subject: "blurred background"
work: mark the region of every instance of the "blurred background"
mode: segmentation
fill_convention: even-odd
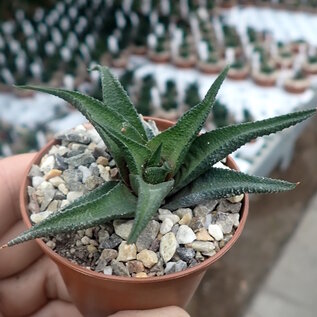
[[[100,99],[100,80],[97,71],[86,71],[97,64],[108,65],[118,77],[140,113],[175,120],[185,111],[200,101],[216,77],[226,64],[231,64],[231,68],[204,129],[209,130],[230,124],[263,119],[297,110],[316,107],[317,67],[317,0],[269,0],[265,1],[167,0],[12,0],[0,2],[0,157],[38,150],[57,132],[65,130],[85,121],[81,114],[61,100],[52,96],[16,89],[12,85],[41,84],[79,90]],[[317,116],[312,120],[272,136],[255,140],[236,151],[233,156],[242,171],[258,175],[282,178],[295,182],[300,181],[301,185],[292,193],[255,197],[251,199],[251,211],[245,231],[235,247],[209,270],[188,308],[192,317],[244,316],[249,317],[276,316],[316,316],[317,276],[315,269],[317,258],[313,247],[316,240],[317,178]]]

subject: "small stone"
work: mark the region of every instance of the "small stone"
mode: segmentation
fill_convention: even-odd
[[[162,237],[160,247],[160,253],[162,257],[166,264],[172,257],[173,257],[176,251],[178,244],[175,236],[174,233],[170,232],[169,232]]]
[[[92,174],[91,170],[85,166],[81,166],[83,165],[79,166],[78,168],[82,173],[82,182],[85,183],[86,183],[87,178],[89,178]]]
[[[210,224],[208,228],[208,231],[211,236],[216,240],[219,241],[223,239],[223,233],[219,225],[215,224]]]
[[[99,248],[102,249],[112,249],[118,246],[122,241],[122,240],[118,235],[114,234],[112,234],[109,238],[104,241],[100,243]]]
[[[85,235],[89,237],[90,238],[94,237],[93,236],[93,228],[87,228],[89,229],[85,229]]]
[[[83,192],[79,192],[71,191],[72,192],[68,192],[67,196],[67,200],[70,202],[72,202],[81,197],[81,195],[82,197],[84,193]]]
[[[219,211],[217,215],[216,224],[218,224],[221,228],[222,232],[225,234],[231,233],[233,226],[233,219],[229,216],[230,214],[228,213],[220,212]]]
[[[193,217],[189,225],[190,228],[195,232],[200,229],[203,228],[204,228],[205,224],[205,218],[203,217],[195,217],[197,216]]]
[[[199,229],[196,233],[196,239],[200,241],[214,241],[213,237],[209,235],[208,231],[204,228]]]
[[[113,168],[114,166],[115,168],[116,164],[114,160],[112,158],[111,162],[110,160],[108,164],[109,166],[109,167]]]
[[[178,216],[174,214],[161,214],[158,216],[159,220],[163,221],[168,218],[169,219],[174,223],[172,224],[174,224],[178,223],[180,219],[179,216]]]
[[[75,133],[68,133],[60,135],[59,135],[55,138],[59,140],[64,140],[69,142],[73,142],[85,144],[89,144],[91,142],[91,138],[87,135],[84,133],[77,132]]]
[[[118,252],[116,250],[112,249],[104,249],[101,254],[99,260],[102,260],[106,262],[107,263],[108,263],[112,260],[117,258],[118,254]]]
[[[202,254],[205,256],[210,257],[215,255],[217,253],[215,252],[217,251],[213,250],[209,252],[203,252]]]
[[[96,163],[101,165],[103,166],[107,166],[109,162],[107,158],[102,156],[99,156],[96,161]]]
[[[127,262],[127,261],[136,259],[136,254],[137,252],[135,244],[127,244],[124,240],[119,246],[118,250],[119,250],[117,259],[118,261]]]
[[[176,224],[172,227],[171,232],[174,233],[175,237],[179,229],[180,225],[178,224]]]
[[[65,161],[65,157],[64,159],[61,155],[57,154],[55,156],[56,167],[60,170],[64,171],[67,170],[68,166],[68,165]]]
[[[28,192],[29,200],[28,208],[31,213],[35,213],[40,212],[40,207],[37,200],[36,191],[33,187],[29,186],[27,188]]]
[[[101,243],[105,241],[105,240],[109,238],[110,235],[109,235],[108,231],[104,230],[106,229],[102,229],[98,231],[98,239],[99,243]]]
[[[103,271],[104,274],[107,275],[112,275],[113,270],[111,266],[106,266]]]
[[[200,262],[203,261],[204,261],[204,257],[198,250],[195,255],[195,259]]]
[[[62,171],[57,169],[53,169],[51,170],[47,173],[45,175],[45,180],[48,180],[54,177],[60,176],[62,173]]]
[[[172,212],[171,211],[167,209],[159,208],[158,211],[159,215],[172,215]]]
[[[143,272],[144,270],[144,266],[142,262],[137,260],[131,260],[133,261],[128,261],[127,263],[127,267],[130,274],[135,273]]]
[[[158,261],[158,257],[157,257],[156,253],[150,250],[142,250],[137,256],[137,260],[141,261],[146,268],[150,268],[154,266]]]
[[[54,200],[48,205],[47,210],[47,211],[54,212],[56,212],[59,208],[60,203],[59,202],[58,200]]]
[[[56,191],[53,185],[50,183],[46,181],[44,181],[39,185],[37,189],[36,194],[41,204],[41,211],[47,210],[46,209],[49,204],[53,199],[55,195]]]
[[[149,276],[144,272],[140,272],[136,274],[135,277],[138,278],[145,278]]]
[[[85,181],[85,184],[86,188],[90,191],[94,189],[103,183],[103,181],[100,177],[92,175],[93,176],[89,176]]]
[[[111,180],[110,175],[110,174],[109,170],[104,167],[105,166],[99,165],[98,166],[100,177],[106,181],[110,181]]]
[[[231,239],[233,235],[231,234],[229,235],[225,235],[223,241],[222,239],[219,243],[219,248],[223,248]]]
[[[233,214],[229,214],[228,216],[231,220],[233,224],[234,227],[238,227],[239,225],[240,214],[239,213],[235,213]]]
[[[121,262],[117,260],[112,260],[111,262],[111,266],[113,270],[113,274],[119,276],[130,276],[129,272],[126,266]]]
[[[180,272],[186,269],[187,267],[187,263],[185,261],[181,260],[180,260],[176,262],[175,265],[175,272]]]
[[[160,227],[160,233],[164,235],[165,234],[171,231],[171,230],[173,226],[174,225],[172,220],[168,218],[164,219]]]
[[[46,180],[41,176],[34,176],[32,179],[32,185],[35,189],[36,188],[44,182]]]
[[[55,200],[59,200],[60,201],[66,199],[66,195],[64,195],[61,191],[57,190],[54,197]]]
[[[69,205],[69,201],[65,199],[66,200],[62,200],[60,208],[64,208],[65,206]]]
[[[177,263],[173,262],[168,262],[168,264],[167,262],[164,270],[164,273],[167,274],[175,273],[175,264]]]
[[[36,224],[39,223],[45,219],[50,215],[53,213],[50,211],[44,211],[42,212],[34,213],[30,215],[30,218],[32,222]]]
[[[158,252],[159,251],[160,241],[158,238],[156,239],[154,239],[149,249],[150,250],[156,252]]]
[[[59,176],[55,176],[57,177],[53,177],[49,179],[49,181],[54,187],[59,188],[57,187],[61,184],[65,184],[65,181]]]
[[[185,225],[181,225],[176,235],[176,239],[179,244],[187,244],[193,242],[196,238],[196,236],[192,229],[189,226]]]
[[[244,197],[244,194],[240,194],[242,195],[234,196],[226,199],[232,203],[237,203],[242,201]]]
[[[42,173],[38,165],[33,164],[30,170],[28,175],[29,177],[42,176]]]
[[[231,203],[227,200],[226,199],[222,199],[219,204],[217,208],[218,213],[219,212],[226,213],[224,212],[238,213],[240,211],[242,204],[243,203]]]
[[[195,251],[191,248],[182,247],[178,247],[176,251],[180,258],[182,260],[188,263],[191,259],[193,259],[195,255]]]
[[[69,191],[66,186],[66,185],[62,183],[63,184],[58,185],[58,187],[59,191],[60,191],[65,195],[67,195]]]
[[[183,216],[179,222],[180,225],[189,225],[192,219],[192,213],[188,213],[190,212],[187,213]]]
[[[47,242],[46,241],[46,245],[53,250],[55,249],[56,245],[56,243],[54,241],[50,240]]]
[[[203,205],[199,205],[195,207],[193,213],[194,211],[194,216],[197,217],[204,217],[211,211],[205,206]]]
[[[81,243],[84,245],[88,245],[90,242],[90,238],[86,236],[85,236],[81,238]]]
[[[40,171],[44,173],[46,173],[53,169],[55,165],[55,159],[53,155],[48,155],[50,156],[44,156],[41,161],[40,166]]]
[[[77,167],[81,165],[87,165],[95,161],[94,157],[89,153],[82,153],[77,155],[76,155],[72,157],[65,159],[65,162],[71,166],[76,167]]]
[[[195,241],[189,245],[195,250],[201,252],[210,252],[216,248],[212,242],[204,241]]]
[[[88,252],[91,253],[96,253],[97,252],[97,248],[93,245],[89,244],[87,247]]]
[[[114,220],[113,223],[114,229],[116,234],[122,238],[123,240],[127,240],[129,236],[133,226],[134,221],[132,220],[124,221],[126,220]]]
[[[150,270],[151,273],[155,273],[158,276],[160,276],[164,274],[164,269],[163,265],[164,263],[162,259],[160,258],[157,263],[157,264],[154,265]]]
[[[69,189],[71,185],[73,183],[81,182],[82,180],[83,175],[81,171],[77,169],[68,169],[63,172],[62,177],[65,181],[67,185],[68,183]]]
[[[108,153],[106,152],[104,148],[95,146],[93,149],[93,155],[95,158],[99,158],[97,157],[101,156],[105,157],[109,159],[110,157]]]
[[[152,243],[157,236],[160,228],[160,224],[156,221],[155,220],[151,220],[144,229],[139,236],[136,242],[136,244],[138,252],[142,251],[144,249],[149,249]]]
[[[76,143],[72,143],[74,144],[71,144],[71,148],[72,150],[76,150],[82,152],[83,152],[87,149],[87,145],[80,144]]]
[[[118,174],[119,170],[116,168],[112,168],[110,171],[110,176],[111,178],[115,178]]]
[[[176,214],[181,218],[183,218],[185,215],[189,213],[192,217],[192,210],[189,208],[180,208],[176,210],[175,213]]]
[[[89,171],[92,173],[90,174],[94,176],[98,176],[100,175],[98,167],[96,163],[92,163],[89,167]]]
[[[214,210],[218,203],[218,200],[210,200],[206,202],[201,204],[203,206],[205,206],[211,213]]]
[[[197,260],[196,259],[192,259],[192,261],[191,259],[188,265],[188,269],[189,268],[196,266],[198,264],[199,264]]]

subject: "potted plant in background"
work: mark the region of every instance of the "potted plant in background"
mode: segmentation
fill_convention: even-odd
[[[33,179],[31,184],[41,186],[43,190],[40,195],[42,214],[37,211],[30,215],[28,210],[27,190],[30,195],[29,209],[37,209],[33,197],[37,192],[30,188],[27,173],[21,192],[21,207],[23,219],[30,228],[1,248],[37,238],[46,237],[46,244],[41,240],[37,240],[42,249],[57,263],[74,302],[85,316],[104,316],[117,310],[132,309],[145,309],[170,305],[185,306],[197,287],[206,269],[229,249],[241,234],[248,211],[248,197],[240,194],[273,192],[295,189],[296,184],[267,178],[251,176],[232,170],[236,166],[231,159],[227,159],[227,167],[220,168],[213,165],[247,142],[257,137],[278,131],[302,121],[314,114],[316,110],[308,110],[256,122],[230,126],[198,135],[211,109],[218,91],[228,71],[227,67],[215,81],[201,102],[186,112],[174,126],[163,120],[156,120],[162,132],[158,134],[152,121],[146,122],[139,117],[125,92],[107,68],[99,66],[103,91],[103,102],[75,91],[31,86],[23,87],[59,96],[71,103],[84,114],[96,130],[88,130],[82,126],[69,133],[61,135],[62,145],[58,147],[57,142],[50,144],[39,153],[33,162],[41,165],[30,167],[32,176],[44,171],[45,182]],[[69,186],[82,187],[78,182],[78,168],[87,176],[87,165],[93,161],[91,150],[96,153],[100,178],[105,180],[101,185],[96,178],[90,185],[91,191],[83,195],[72,196],[72,203],[63,205],[59,211],[47,198],[55,184],[61,193],[66,188],[58,177],[67,172]],[[88,256],[89,261],[111,261],[117,273],[126,272],[125,276],[112,276],[108,270],[100,273],[73,263],[72,255],[76,250],[66,249],[75,235],[82,236],[80,246],[85,247],[92,256]],[[158,255],[164,269],[160,276],[150,277],[145,271],[136,273],[131,277],[124,263],[136,258],[148,269],[159,262]],[[105,253],[101,256],[91,239],[92,235],[100,232]],[[53,247],[52,238],[63,246],[65,258],[58,254],[47,246]],[[98,142],[99,135],[108,147],[89,146],[88,134]],[[178,271],[167,275],[175,265],[168,264],[173,257],[180,258]],[[110,231],[119,228],[124,241]],[[163,220],[158,232],[158,227],[153,231],[157,219]],[[91,169],[91,177],[96,171],[96,164]],[[31,227],[30,217],[38,223]],[[216,204],[221,205],[220,210],[214,210]],[[191,215],[189,206],[194,209],[194,215]],[[60,155],[63,150],[69,157]],[[51,215],[44,218],[45,211]],[[231,219],[229,228],[226,219]],[[150,252],[152,247],[159,252]],[[115,167],[116,171],[109,175]]]
[[[304,72],[303,70],[299,70],[290,78],[286,79],[284,85],[285,90],[291,93],[302,93],[306,91],[310,86],[310,82],[308,77]]]
[[[317,74],[317,56],[315,55],[311,56],[308,56],[307,61],[305,62],[303,66],[303,70],[304,70],[306,74],[311,75]]]
[[[240,58],[241,59],[236,59],[231,65],[230,69],[228,73],[228,78],[232,79],[233,80],[245,80],[249,75],[249,67],[246,61],[245,60]]]

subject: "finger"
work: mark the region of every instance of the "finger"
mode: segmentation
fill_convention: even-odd
[[[77,317],[83,317],[81,313],[78,310],[73,304],[57,300],[53,301],[51,301],[41,309],[37,312],[32,315],[32,317],[54,317],[58,316]]]
[[[126,311],[119,312],[107,317],[163,317],[161,316],[168,317],[190,317],[190,315],[184,310],[179,307],[175,306],[170,306],[166,307],[160,308],[155,309],[138,311],[134,310]]]
[[[30,241],[23,244],[17,245],[13,247],[2,249],[0,252],[1,256],[0,265],[0,279],[6,278],[23,270],[40,257],[42,253],[40,248],[35,241]],[[0,245],[3,245],[26,229],[25,224],[20,220],[14,225],[9,230],[5,235],[1,237],[0,241]]]
[[[23,177],[27,167],[29,165],[35,154],[31,153],[11,157],[0,160],[0,191],[1,195],[0,202],[0,238],[4,232],[20,218],[19,209],[19,190],[22,183]]]
[[[71,302],[70,298],[64,283],[56,266],[48,257],[43,256],[27,269],[18,275],[0,281],[0,311],[5,316],[13,316],[18,317],[23,316],[27,316],[41,309],[49,300],[60,299],[64,301]]]

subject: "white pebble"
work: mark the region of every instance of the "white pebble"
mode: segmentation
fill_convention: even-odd
[[[83,192],[80,192],[72,191],[68,193],[67,196],[67,200],[70,202],[72,202],[77,199],[81,197],[82,195],[83,197]]]
[[[40,176],[34,176],[32,179],[32,186],[35,188],[37,188],[40,184],[44,182],[44,178]]]
[[[111,266],[106,266],[103,271],[104,274],[107,275],[112,275],[112,271],[113,271]]]
[[[208,228],[208,231],[211,236],[216,240],[219,241],[223,239],[223,233],[220,226],[216,224],[210,224]]]
[[[48,156],[44,156],[41,161],[40,168],[41,171],[46,174],[48,172],[54,168],[55,162],[54,156],[50,155]]]
[[[192,229],[189,226],[185,225],[181,225],[178,230],[178,231],[176,235],[176,239],[179,244],[185,244],[192,243],[196,238],[196,236]]]
[[[167,219],[164,219],[160,227],[160,233],[164,235],[165,234],[171,231],[172,228],[174,224],[172,220],[169,218],[165,218]]]
[[[240,195],[228,198],[226,199],[232,203],[237,203],[242,201],[244,197],[244,194],[242,194]]]
[[[161,238],[160,249],[160,253],[162,257],[166,264],[172,257],[173,257],[176,251],[176,249],[178,246],[178,244],[175,236],[174,233],[170,232],[166,234]]]
[[[30,218],[33,223],[39,223],[45,219],[51,214],[52,214],[52,211],[42,211],[44,212],[35,213],[31,214]]]

